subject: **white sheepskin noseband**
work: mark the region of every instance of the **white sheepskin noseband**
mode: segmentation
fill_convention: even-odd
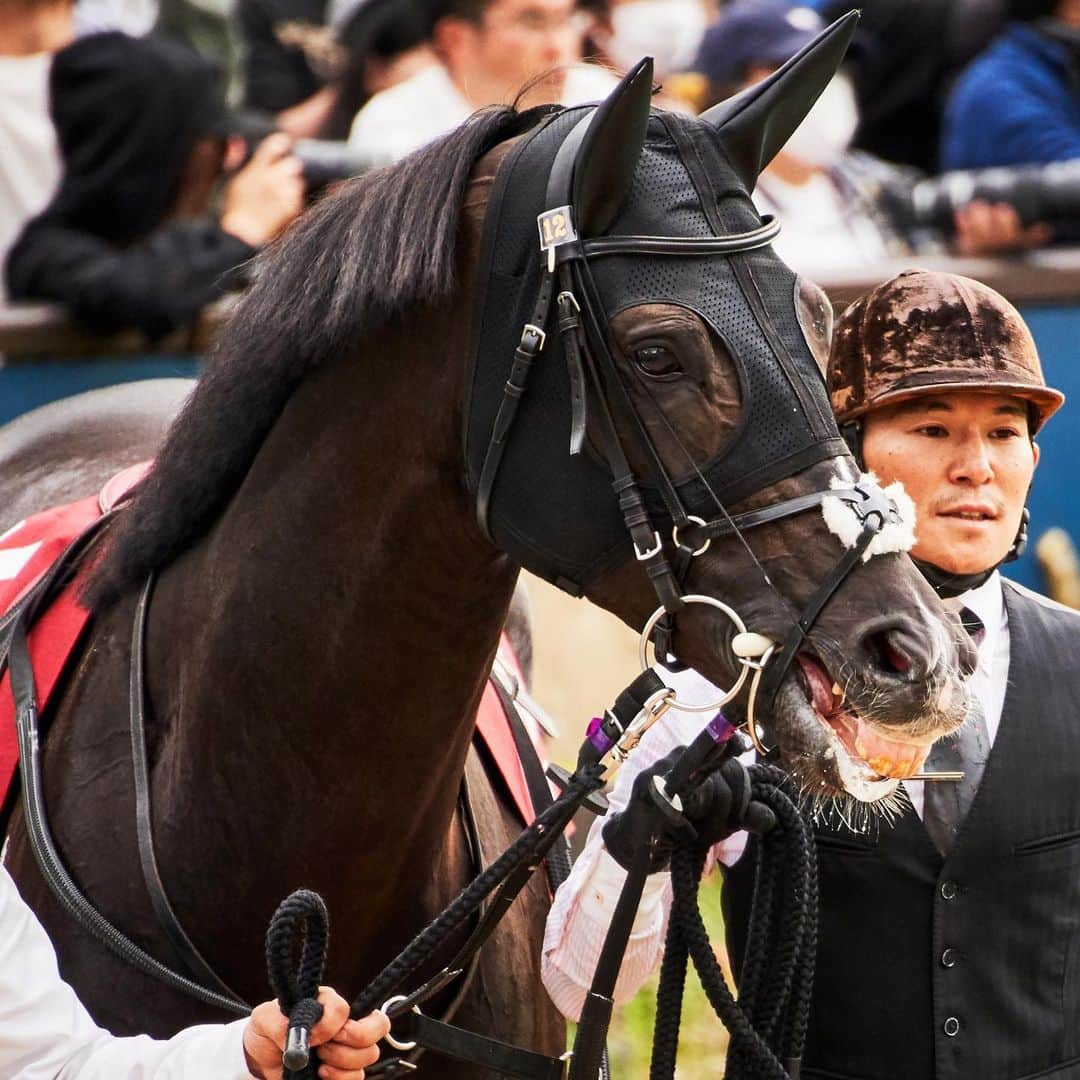
[[[855,483],[835,475],[830,482],[830,489],[835,490],[872,486],[876,487],[892,500],[898,511],[898,519],[887,522],[870,543],[862,555],[862,562],[867,562],[873,555],[909,551],[915,542],[916,509],[913,501],[906,492],[901,482],[897,481],[882,489],[874,473],[862,473]],[[823,517],[829,530],[848,548],[853,548],[864,527],[858,515],[850,503],[837,496],[825,496],[821,505]]]

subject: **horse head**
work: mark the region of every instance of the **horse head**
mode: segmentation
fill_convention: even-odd
[[[656,626],[658,646],[725,687],[741,672],[731,644],[737,628],[720,610],[680,599],[691,593],[721,599],[771,645],[761,686],[767,730],[807,793],[877,801],[918,768],[930,742],[961,724],[967,708],[961,675],[973,666],[973,651],[904,552],[914,539],[905,495],[887,495],[856,469],[832,417],[822,374],[832,312],[821,290],[788,269],[768,246],[777,226],[759,216],[749,196],[759,172],[787,140],[834,73],[857,21],[854,13],[838,21],[770,78],[695,119],[651,109],[652,65],[643,60],[602,104],[552,113],[500,154],[482,222],[465,438],[467,474],[481,526],[492,541],[530,571],[615,612],[633,627]],[[728,709],[744,721],[747,703],[739,697]]]

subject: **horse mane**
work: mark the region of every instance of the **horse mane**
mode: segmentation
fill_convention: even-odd
[[[411,307],[444,302],[457,288],[455,251],[462,204],[475,162],[498,144],[530,128],[544,111],[499,107],[482,110],[457,129],[395,164],[360,176],[301,216],[285,234],[252,262],[252,283],[219,335],[196,386],[167,435],[153,469],[111,527],[105,549],[83,591],[83,600],[90,608],[102,608],[173,560],[212,525],[242,482],[259,449],[293,392],[308,372],[338,356],[355,354],[356,344]]]

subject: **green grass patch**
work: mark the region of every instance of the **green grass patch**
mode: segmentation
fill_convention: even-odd
[[[726,1030],[711,1008],[691,964],[685,995],[679,1049],[679,1075],[688,1078],[722,1076],[728,1037]],[[656,1010],[658,974],[653,976],[629,1003],[616,1010],[609,1036],[609,1048],[613,1080],[638,1080],[648,1075]],[[716,871],[701,883],[700,902],[704,920],[711,939],[725,969],[723,923],[720,900],[721,875]],[[573,1031],[572,1025],[569,1037],[572,1045]]]

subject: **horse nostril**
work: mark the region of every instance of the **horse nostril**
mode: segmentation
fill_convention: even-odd
[[[865,644],[871,660],[878,669],[892,676],[907,677],[911,674],[912,658],[891,639],[889,630],[870,635],[866,640]]]

